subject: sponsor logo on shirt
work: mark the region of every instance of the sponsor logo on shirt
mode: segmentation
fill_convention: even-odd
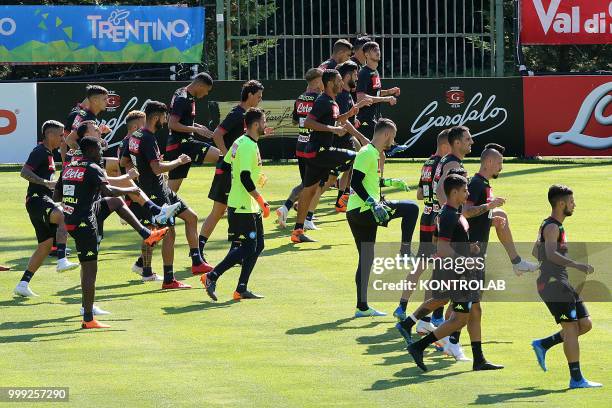
[[[296,104],[296,110],[297,114],[301,115],[305,115],[309,113],[312,109],[314,104],[313,102],[298,101]]]
[[[380,77],[379,75],[375,75],[371,77],[372,83],[372,87],[375,89],[380,89],[381,87],[381,82]]]
[[[70,167],[65,170],[62,176],[62,179],[66,181],[77,181],[82,182],[85,174],[85,168],[83,167]]]

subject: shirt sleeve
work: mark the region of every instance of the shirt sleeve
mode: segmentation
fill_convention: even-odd
[[[33,170],[37,169],[39,166],[47,160],[47,154],[40,149],[34,149],[30,154],[25,164],[25,166]],[[44,156],[43,158],[43,154],[44,152]]]
[[[238,110],[234,110],[229,113],[218,127],[225,131],[225,133],[231,132],[239,126],[243,127],[244,121],[244,116]]]
[[[293,105],[292,118],[294,124],[298,124],[299,122],[299,116],[297,113],[297,101],[295,101]]]
[[[326,99],[317,99],[315,102],[313,107],[308,116],[317,121],[318,121],[329,113],[331,105]]]
[[[363,184],[365,178],[365,174],[359,170],[353,169],[351,181],[351,186],[354,191],[358,196],[359,198],[365,202],[369,197],[369,195]]]
[[[474,205],[480,205],[486,202],[486,198],[484,196],[485,190],[483,184],[479,182],[472,180],[468,185],[468,193],[469,193],[467,201]]]
[[[91,185],[98,186],[104,184],[108,184],[106,177],[102,169],[97,165],[97,164],[93,163],[88,166],[87,171],[87,182],[93,184]]]
[[[159,155],[159,151],[156,147],[156,141],[151,137],[144,137],[141,142],[140,152],[148,164],[152,161],[159,161],[160,159]]]
[[[455,215],[449,213],[445,212],[440,214],[438,220],[438,238],[447,241],[451,241],[454,229],[455,229],[458,219],[457,215]]]
[[[175,115],[181,117],[184,113],[186,110],[190,110],[191,108],[189,101],[185,97],[181,96],[175,96],[170,112],[171,115]]]
[[[359,71],[356,90],[357,93],[368,93],[371,82],[370,79],[370,72],[363,68]]]

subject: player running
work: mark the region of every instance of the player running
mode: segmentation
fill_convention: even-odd
[[[196,110],[196,99],[201,99],[208,95],[213,86],[212,77],[207,73],[199,73],[190,84],[175,91],[170,104],[170,117],[168,123],[170,131],[167,141],[164,158],[169,161],[177,160],[181,154],[187,154],[192,160],[170,171],[168,185],[172,191],[178,192],[183,181],[187,177],[191,164],[216,163],[220,155],[220,151],[204,139],[209,140],[213,133],[206,127],[195,122]]]
[[[213,208],[202,225],[198,239],[200,252],[207,267],[202,273],[209,272],[213,268],[205,262],[204,249],[207,242],[218,222],[223,216],[227,208],[227,202],[232,181],[231,168],[231,155],[227,155],[228,150],[237,138],[244,134],[245,130],[244,116],[246,111],[252,107],[257,107],[262,99],[264,87],[259,81],[249,80],[243,84],[241,92],[241,102],[233,108],[215,130],[213,134],[213,139],[221,154],[216,164],[215,173],[208,196],[213,202]]]
[[[190,250],[189,255],[192,261],[191,271],[193,275],[202,273],[209,267],[203,262],[198,248],[197,233],[197,214],[186,205],[169,187],[162,174],[173,170],[191,160],[187,154],[181,154],[178,158],[168,162],[162,160],[155,133],[162,129],[167,123],[168,107],[159,101],[149,101],[145,107],[146,121],[146,126],[132,133],[129,142],[129,153],[132,162],[139,172],[138,185],[158,205],[177,206],[176,216],[185,222],[185,234]],[[162,289],[188,289],[192,287],[175,279],[173,270],[175,235],[174,221],[172,218],[167,221],[168,233],[162,245],[162,252],[164,275]],[[143,278],[150,278],[146,280],[157,280],[153,276],[149,259],[143,253],[143,261],[149,261],[143,265]]]
[[[73,161],[65,167],[55,189],[55,197],[61,197],[67,230],[75,241],[78,256],[81,263],[81,281],[83,316],[82,328],[87,329],[111,327],[95,320],[93,308],[97,270],[97,261],[99,246],[98,235],[98,223],[107,218],[112,212],[116,212],[150,245],[154,245],[164,237],[168,229],[150,230],[141,224],[119,196],[130,193],[138,192],[138,187],[126,188],[121,188],[110,186],[102,170],[98,164],[101,160],[102,148],[99,140],[92,137],[85,137],[79,141],[83,157]],[[107,196],[101,198],[101,193]]]
[[[266,119],[263,110],[252,107],[245,113],[246,134],[236,139],[227,155],[231,155],[232,177],[231,187],[228,199],[228,240],[233,244],[225,258],[210,272],[202,276],[201,280],[209,297],[217,302],[216,287],[217,281],[225,271],[242,261],[242,268],[236,289],[233,295],[234,300],[263,298],[263,296],[250,292],[247,287],[250,276],[260,254],[264,248],[264,234],[262,217],[267,218],[270,213],[270,206],[256,188],[260,178],[262,163],[257,143],[260,137],[264,135],[266,127]]]
[[[53,157],[53,151],[59,148],[63,137],[64,127],[59,121],[49,120],[42,125],[42,142],[33,149],[21,171],[21,177],[28,181],[25,206],[37,237],[38,245],[31,257],[27,267],[20,281],[14,289],[14,293],[19,296],[30,297],[39,296],[29,288],[29,283],[50,252],[55,238],[57,237],[58,262],[56,268],[58,272],[67,271],[77,268],[79,264],[68,261],[65,255],[67,234],[61,207],[53,201],[53,190],[56,183],[54,179],[55,169],[55,163]]]
[[[338,39],[334,44],[332,49],[332,53],[331,57],[327,60],[320,64],[319,68],[323,70],[330,69],[336,69],[336,66],[343,63],[348,60],[351,56],[353,48],[352,44],[348,40],[344,39]]]
[[[567,267],[578,269],[586,274],[590,274],[594,272],[593,266],[575,261],[568,257],[568,249],[565,231],[563,223],[566,218],[572,216],[576,207],[572,191],[569,187],[561,185],[552,185],[548,192],[548,200],[552,208],[551,215],[542,222],[534,248],[533,253],[540,261],[540,275],[537,280],[537,291],[557,323],[561,325],[561,331],[545,338],[533,341],[532,346],[535,352],[538,363],[543,370],[547,372],[546,361],[546,354],[549,349],[558,344],[563,343],[564,352],[569,365],[570,377],[569,388],[583,388],[602,387],[602,384],[590,381],[584,378],[581,372],[579,360],[580,354],[578,337],[591,330],[592,324],[588,311],[581,297],[571,285],[568,276]]]
[[[374,259],[374,247],[378,225],[387,226],[389,221],[396,218],[402,218],[402,248],[409,247],[419,211],[418,207],[414,202],[406,200],[400,201],[394,200],[388,201],[382,199],[380,190],[381,186],[400,188],[407,192],[408,188],[404,181],[397,179],[381,179],[378,174],[378,162],[380,153],[389,148],[393,145],[397,129],[392,120],[382,118],[376,123],[375,133],[371,143],[361,148],[353,164],[353,172],[351,184],[354,192],[349,198],[347,210],[347,219],[356,244],[359,256],[355,278],[357,298],[355,317],[382,316],[387,315],[369,306],[367,300],[367,292],[371,267]]]

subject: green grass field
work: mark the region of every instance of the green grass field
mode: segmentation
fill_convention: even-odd
[[[158,283],[143,284],[130,269],[139,249],[137,235],[114,216],[107,221],[100,259],[96,303],[113,313],[103,320],[113,327],[104,331],[80,331],[78,270],[58,275],[51,260],[37,273],[30,285],[41,297],[26,300],[14,298],[12,292],[36,243],[23,203],[27,183],[14,171],[0,172],[2,192],[0,216],[0,264],[10,264],[14,271],[0,273],[0,386],[70,386],[70,404],[75,407],[265,406],[269,407],[360,406],[445,406],[492,405],[542,407],[610,407],[612,380],[612,310],[609,303],[588,304],[595,326],[581,341],[581,363],[586,378],[606,384],[604,389],[567,391],[568,367],[560,345],[549,352],[547,374],[539,369],[530,346],[531,339],[550,335],[558,329],[543,303],[490,303],[484,305],[483,336],[485,356],[507,368],[494,372],[471,372],[471,365],[459,363],[433,351],[425,355],[430,371],[422,374],[405,351],[404,343],[393,327],[394,317],[353,319],[356,252],[344,215],[337,215],[331,207],[336,191],[327,193],[317,213],[320,230],[311,234],[320,242],[295,246],[289,243],[288,230],[278,230],[273,216],[265,221],[266,247],[252,275],[250,288],[267,296],[264,300],[234,303],[231,299],[239,269],[229,270],[218,283],[219,303],[210,302],[196,277],[191,276],[182,226],[178,229],[175,267],[178,277],[195,286],[192,291],[162,292]],[[493,186],[497,195],[507,197],[506,206],[516,241],[533,241],[541,220],[549,213],[546,190],[551,183],[563,182],[574,188],[577,209],[565,223],[570,241],[605,241],[610,233],[612,214],[603,208],[609,200],[612,164],[591,163],[555,165],[509,163]],[[212,206],[207,196],[213,171],[208,167],[193,169],[180,194],[203,219]],[[299,179],[296,165],[269,165],[263,168],[269,179],[263,194],[276,207]],[[385,176],[405,178],[416,185],[420,162],[388,162]],[[212,236],[207,253],[212,264],[221,260],[227,250],[225,218]],[[398,242],[400,230],[398,222],[379,230],[379,241]],[[377,308],[392,313],[396,303],[373,303]],[[389,197],[416,199],[414,192],[392,193]],[[155,250],[154,271],[161,272],[161,255]],[[471,356],[468,335],[461,336],[467,355]],[[473,161],[466,166],[471,175],[478,169]]]

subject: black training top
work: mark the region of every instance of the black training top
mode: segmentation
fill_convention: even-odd
[[[25,166],[32,170],[36,175],[46,180],[52,180],[55,172],[55,165],[53,155],[54,154],[41,143],[34,148],[28,157]],[[35,195],[52,197],[53,192],[46,186],[29,182],[26,196],[31,197]]]

